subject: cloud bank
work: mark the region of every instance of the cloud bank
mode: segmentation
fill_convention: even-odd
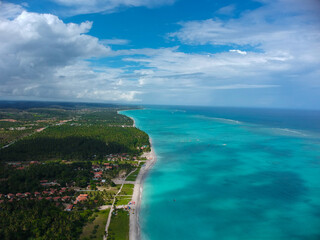
[[[12,19],[2,18],[0,24],[0,76],[1,86],[0,95],[3,97],[9,96],[43,98],[80,99],[86,100],[133,101],[137,92],[122,90],[114,87],[115,78],[122,72],[121,70],[104,68],[98,71],[89,65],[91,64],[84,60],[107,56],[111,52],[110,48],[99,43],[98,39],[87,34],[93,24],[90,22],[84,22],[80,24],[66,24],[56,16],[49,14],[40,14],[23,11],[19,15]],[[12,13],[16,14],[16,10]]]

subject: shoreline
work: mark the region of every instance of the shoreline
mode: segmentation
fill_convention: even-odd
[[[137,127],[136,126],[134,118],[130,117],[129,118],[133,120],[133,127]]]
[[[148,133],[150,145],[150,152],[143,153],[141,157],[146,157],[147,159],[146,163],[141,168],[139,173],[135,181],[134,186],[133,193],[131,201],[136,203],[135,204],[134,213],[130,213],[129,222],[129,240],[141,240],[140,228],[139,221],[140,209],[143,190],[143,186],[145,178],[147,177],[148,173],[155,163],[156,163],[157,159],[153,146],[153,142],[151,138]],[[127,110],[120,110],[122,111],[117,111],[118,114],[122,114],[128,117],[133,120],[133,127],[136,127],[135,119],[124,114],[122,112]]]
[[[143,167],[141,168],[134,185],[134,189],[132,197],[132,201],[136,202],[135,203],[135,214],[130,213],[129,228],[129,240],[139,240],[141,239],[140,230],[139,219],[141,202],[143,190],[143,187],[144,181],[149,171],[153,166],[156,162],[157,158],[153,148],[152,145],[152,140],[149,136],[151,151],[143,154],[142,156],[146,157],[148,159],[147,160]]]
[[[135,121],[134,118],[133,118],[121,113],[121,112],[126,111],[131,111],[129,110],[119,110],[118,109],[117,114],[120,114],[130,118],[133,122],[133,127],[136,127]],[[137,108],[136,110],[138,110]]]

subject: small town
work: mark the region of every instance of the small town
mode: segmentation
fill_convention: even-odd
[[[6,202],[10,202],[22,200],[33,200],[40,201],[44,199],[54,202],[56,206],[61,207],[66,211],[71,211],[76,209],[91,208],[98,208],[102,205],[108,205],[105,203],[111,203],[109,196],[114,196],[114,190],[117,189],[117,184],[121,179],[125,180],[126,172],[125,170],[119,171],[124,164],[128,164],[134,169],[138,169],[141,165],[145,163],[146,159],[137,155],[130,155],[126,153],[119,154],[107,154],[104,161],[98,161],[91,165],[91,169],[90,172],[92,176],[86,187],[81,188],[74,182],[67,183],[65,187],[61,187],[61,185],[57,179],[53,180],[44,179],[38,180],[43,190],[41,191],[17,193],[8,193],[6,194],[0,193],[0,204],[4,204]],[[33,165],[45,165],[47,162],[33,161],[28,162],[8,162],[7,165],[14,169],[22,171]],[[62,160],[60,164],[73,164],[70,161]],[[148,147],[146,144],[138,149],[143,149]],[[114,180],[110,179],[110,176],[115,176]],[[109,194],[108,197],[100,198],[103,196]],[[128,205],[130,201],[128,197],[127,199]],[[131,177],[131,182],[135,179]],[[127,202],[122,200],[121,202]]]

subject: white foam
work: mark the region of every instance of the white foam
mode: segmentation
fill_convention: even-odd
[[[209,117],[201,115],[195,115],[195,117],[199,118],[210,119],[216,121],[224,122],[225,123],[237,124],[241,124],[243,123],[237,120],[229,119],[225,118]]]

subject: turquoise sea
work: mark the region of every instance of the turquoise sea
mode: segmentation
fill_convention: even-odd
[[[135,119],[137,127],[148,133],[153,140],[153,144],[158,160],[145,181],[140,216],[141,234],[143,240],[258,240],[301,240],[320,240],[320,112],[290,110],[181,107],[151,107],[140,110],[123,111],[122,113]]]

